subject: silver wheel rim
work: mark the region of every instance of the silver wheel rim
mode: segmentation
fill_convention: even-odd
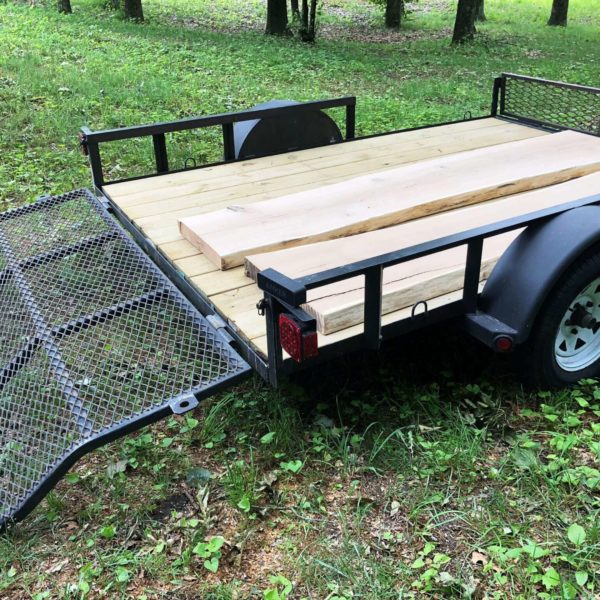
[[[600,357],[600,278],[597,278],[578,294],[572,302],[562,318],[556,334],[554,350],[556,362],[561,369],[571,372],[583,370],[597,361]]]

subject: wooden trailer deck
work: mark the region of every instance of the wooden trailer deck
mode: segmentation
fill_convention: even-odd
[[[265,200],[294,192],[312,189],[328,184],[418,161],[548,134],[544,131],[494,118],[488,118],[430,128],[392,134],[296,152],[106,185],[103,190],[112,200],[198,290],[236,330],[266,356],[265,319],[257,314],[256,304],[263,295],[255,283],[245,275],[244,266],[221,271],[180,234],[178,222],[180,218],[218,210],[232,204],[237,205]],[[328,335],[319,335],[319,345],[323,346],[359,334],[363,326],[358,324]],[[428,300],[430,309],[458,299],[462,294],[460,290]],[[382,316],[383,325],[410,316],[410,307]]]

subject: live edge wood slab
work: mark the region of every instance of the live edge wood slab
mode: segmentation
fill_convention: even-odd
[[[292,278],[300,277],[407,247],[502,220],[533,212],[596,194],[600,189],[600,172],[550,187],[524,193],[415,220],[381,230],[280,251],[249,256],[246,260],[246,273],[255,279],[258,272],[266,268],[273,268]],[[382,315],[413,305],[418,300],[431,298],[462,289],[466,248],[459,248],[414,260],[384,270]],[[319,333],[329,334],[362,322],[364,306],[364,278],[354,278],[311,290],[304,308],[317,319]],[[484,244],[480,279],[485,280],[498,259],[519,231],[490,238]]]
[[[569,131],[542,137],[507,143],[425,161],[315,189],[248,205],[234,206],[207,214],[181,219],[180,233],[222,270],[241,265],[248,255],[353,235],[386,227],[428,215],[566,181],[600,170],[600,139]]]

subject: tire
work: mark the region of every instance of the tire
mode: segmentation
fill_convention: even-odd
[[[559,388],[572,385],[585,378],[592,378],[600,376],[600,246],[594,246],[573,264],[552,290],[537,317],[529,339],[515,351],[514,357],[517,369],[526,384],[536,388]]]

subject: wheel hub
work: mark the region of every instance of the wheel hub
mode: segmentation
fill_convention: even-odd
[[[591,283],[574,298],[561,320],[555,339],[555,358],[557,363],[563,370],[573,372],[583,370],[595,362],[600,358],[600,277]]]

